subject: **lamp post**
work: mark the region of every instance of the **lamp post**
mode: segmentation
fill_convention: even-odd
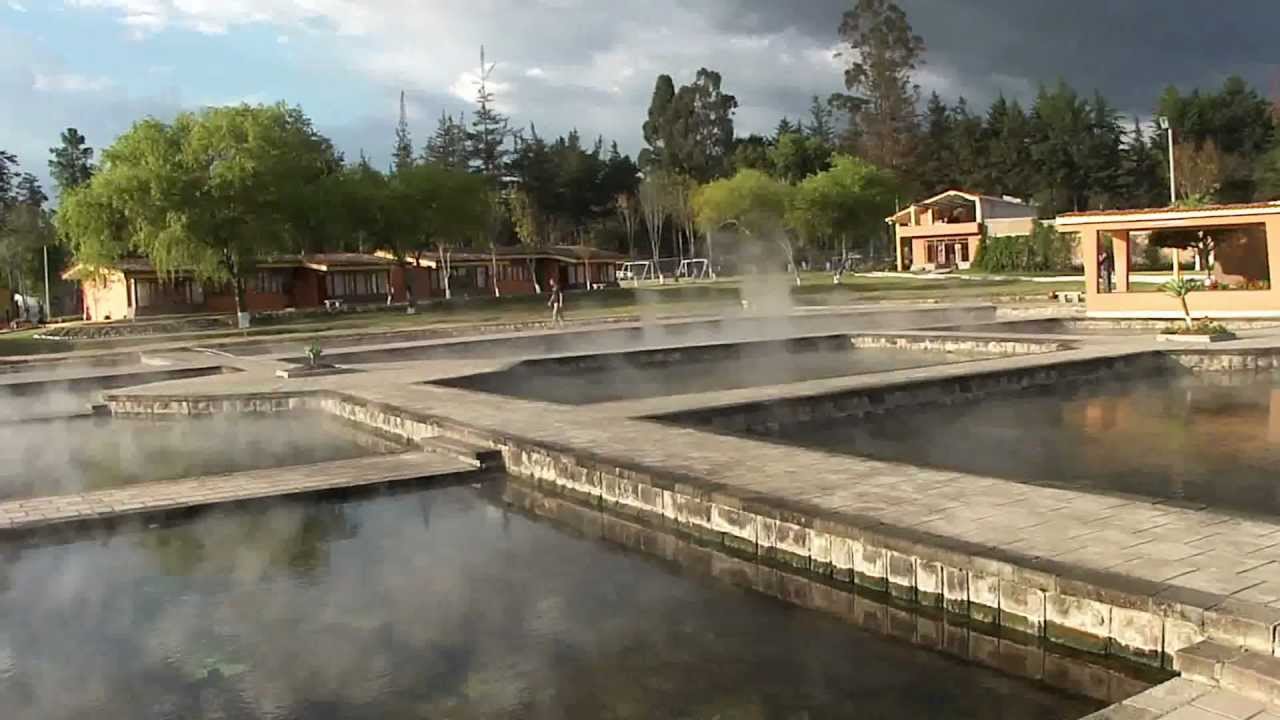
[[[1156,120],[1158,127],[1167,134],[1168,146],[1169,172],[1170,194],[1170,206],[1176,205],[1177,201],[1175,166],[1174,132],[1170,120],[1167,116],[1158,116]]]

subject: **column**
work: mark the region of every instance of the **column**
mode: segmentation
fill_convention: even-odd
[[[1129,293],[1130,243],[1130,234],[1128,230],[1112,231],[1110,234],[1112,238],[1112,249],[1115,271],[1115,292],[1122,293]]]
[[[1078,232],[1085,277],[1085,291],[1087,295],[1097,295],[1099,286],[1099,264],[1098,241],[1099,235],[1097,229],[1081,228]]]
[[[1266,220],[1265,227],[1268,257],[1269,280],[1273,292],[1280,291],[1276,284],[1280,281],[1280,216]]]

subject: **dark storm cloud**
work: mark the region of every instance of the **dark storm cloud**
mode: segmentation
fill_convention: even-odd
[[[922,81],[948,96],[966,95],[982,103],[1001,92],[1016,96],[1062,78],[1085,94],[1097,90],[1126,112],[1149,114],[1163,87],[1173,84],[1183,88],[1216,86],[1228,75],[1239,74],[1268,96],[1280,90],[1280,3],[1275,0],[1165,0],[1158,2],[1121,0],[899,0],[917,31],[929,46]],[[701,7],[711,21],[730,32],[765,32],[790,25],[822,45],[838,42],[837,30],[842,12],[853,4],[847,0],[810,0],[798,3],[781,3],[774,0],[682,0],[688,8]]]

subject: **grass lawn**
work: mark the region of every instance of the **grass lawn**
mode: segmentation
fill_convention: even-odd
[[[414,316],[401,311],[356,313],[336,315],[310,314],[254,320],[256,326],[247,331],[225,330],[70,341],[41,340],[34,337],[37,331],[29,330],[0,334],[0,356],[16,356],[84,350],[119,350],[169,342],[209,342],[235,338],[308,336],[332,333],[391,331],[492,324],[525,323],[546,320],[549,314],[545,296],[520,296],[504,298],[476,298],[447,302],[424,303]],[[777,275],[759,283],[780,297],[786,289],[795,305],[812,306],[894,302],[970,302],[1006,298],[1048,299],[1054,291],[1080,291],[1083,283],[1042,283],[1020,280],[937,279],[846,276],[841,285],[833,285],[830,273],[805,273],[798,288],[790,276]],[[740,310],[740,279],[649,286],[567,294],[565,311],[570,321],[632,316],[644,318],[675,317],[728,313]]]

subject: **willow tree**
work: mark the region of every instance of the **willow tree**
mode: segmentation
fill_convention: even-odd
[[[259,260],[292,249],[293,229],[311,190],[333,173],[338,165],[331,143],[317,133],[301,109],[281,105],[217,107],[179,115],[171,124],[148,118],[136,124],[103,153],[101,167],[89,183],[67,195],[58,216],[58,227],[83,265],[103,267],[124,256],[141,255],[149,259],[163,277],[185,271],[201,282],[231,286],[237,314],[244,318],[246,283]]]
[[[800,282],[793,238],[786,225],[786,216],[793,188],[757,170],[742,170],[731,178],[713,182],[700,188],[693,199],[698,224],[710,232],[722,228],[735,230],[743,236],[757,240],[774,242],[781,249],[793,271],[796,284]]]

